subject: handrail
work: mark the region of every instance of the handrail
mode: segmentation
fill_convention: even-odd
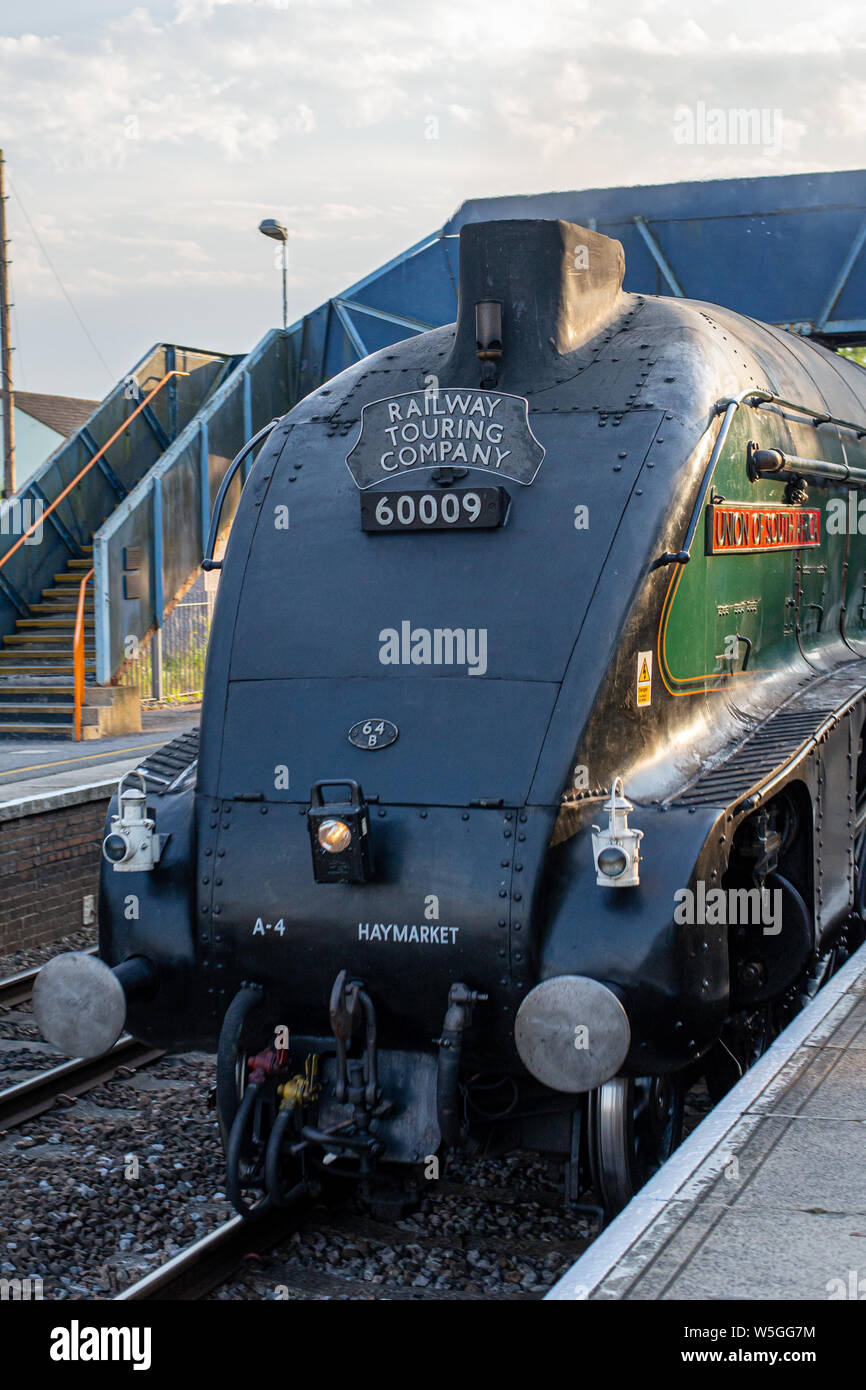
[[[800,413],[812,416],[816,426],[828,423],[853,431],[859,439],[866,437],[866,424],[852,422],[819,410],[786,399],[768,392],[760,392],[750,391],[746,396],[761,396],[759,404],[770,403],[795,410]],[[744,397],[745,404],[752,404],[750,400]]]
[[[866,437],[866,426],[845,420],[786,399],[761,389],[748,388],[736,396],[717,403],[714,414],[718,415],[724,409],[724,417],[706,468],[690,520],[683,547],[679,552],[666,552],[653,563],[653,569],[672,563],[683,565],[690,561],[692,546],[703,506],[726,438],[739,405],[760,406],[771,404],[789,408],[812,417],[816,426],[828,423],[851,430],[861,439]],[[850,469],[846,464],[837,467],[848,469],[847,473],[833,476],[854,478],[860,470]],[[825,464],[825,468],[834,469],[835,465]],[[800,460],[805,464],[815,461]]]
[[[688,563],[691,557],[691,550],[701,513],[719,458],[733,419],[739,406],[750,396],[768,400],[772,399],[771,393],[758,391],[753,388],[749,388],[735,397],[717,403],[714,409],[714,417],[724,410],[724,417],[709,458],[692,512],[683,547],[679,552],[666,552],[656,559],[651,568],[655,569],[673,563],[683,565]]]
[[[74,735],[76,742],[81,740],[81,710],[84,702],[85,686],[84,655],[84,613],[86,584],[93,578],[95,572],[92,567],[80,582],[73,638],[74,707]]]
[[[269,436],[281,417],[276,417],[254,435],[243,447],[233,460],[226,472],[220,485],[214,505],[204,557],[201,563],[201,569],[208,572],[222,568],[222,561],[213,560],[213,555],[216,544],[219,524],[226,493],[240,464],[261,440]]]
[[[88,462],[28,529],[18,539],[6,554],[0,558],[0,570],[23,543],[35,532],[85,475],[99,460],[126,429],[132,420],[142,411],[169,380],[175,376],[188,376],[190,372],[174,369],[164,375],[159,382],[126,418],[123,423],[98,451],[94,454]]]

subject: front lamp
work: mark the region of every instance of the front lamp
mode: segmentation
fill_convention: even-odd
[[[126,838],[119,834],[114,832],[106,836],[103,843],[103,855],[109,862],[116,863],[122,862],[127,856],[129,848]]]
[[[620,847],[609,846],[600,851],[597,861],[597,869],[606,876],[613,879],[619,878],[624,872],[628,866],[628,859],[625,853]]]
[[[318,828],[317,836],[319,845],[325,850],[331,853],[339,853],[347,849],[352,839],[352,833],[349,827],[343,821],[335,819],[328,819],[321,822]]]
[[[365,883],[371,878],[373,871],[372,852],[368,810],[361,787],[351,779],[319,781],[313,785],[307,815],[315,879],[317,883]]]
[[[634,887],[639,885],[640,843],[643,837],[643,831],[629,826],[628,815],[634,808],[624,794],[622,777],[615,777],[610,798],[603,806],[608,813],[608,824],[606,828],[593,825],[592,839],[597,885],[607,887]]]

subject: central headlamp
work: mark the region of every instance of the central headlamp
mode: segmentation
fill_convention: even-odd
[[[338,853],[348,849],[352,839],[352,833],[349,827],[343,821],[335,819],[327,819],[320,823],[317,834],[318,842],[323,849],[331,853]]]
[[[363,883],[369,880],[373,871],[368,809],[360,786],[354,781],[348,779],[341,781],[324,781],[315,783],[311,790],[310,805],[307,814],[315,878],[318,883]]]

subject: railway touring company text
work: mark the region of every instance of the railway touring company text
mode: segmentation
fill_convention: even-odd
[[[377,482],[388,481],[412,470],[455,466],[485,471],[526,484],[531,483],[546,453],[529,426],[527,398],[504,393],[461,388],[410,392],[363,405],[360,437],[345,460],[358,487],[364,489]]]
[[[460,464],[499,469],[511,451],[500,447],[503,435],[503,424],[493,416],[503,400],[497,396],[454,392],[437,393],[410,398],[404,403],[397,399],[387,402],[389,423],[383,429],[392,447],[382,452],[380,464],[385,473],[405,468]]]

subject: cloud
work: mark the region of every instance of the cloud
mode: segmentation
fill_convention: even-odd
[[[214,322],[248,342],[273,318],[278,282],[272,251],[255,229],[263,216],[279,216],[291,231],[291,312],[298,315],[435,229],[465,197],[857,166],[862,163],[866,100],[866,10],[846,0],[818,14],[810,0],[764,0],[759,13],[749,0],[707,0],[689,15],[673,0],[499,0],[495,9],[442,0],[175,0],[133,5],[116,0],[108,18],[54,2],[28,12],[0,38],[0,126],[13,180],[59,272],[86,319],[89,299],[106,335],[128,345],[111,353],[133,359],[153,333],[213,336]],[[56,305],[57,286],[14,201],[10,205],[14,285],[22,331],[39,332],[47,347],[30,355],[59,375],[55,389],[98,390],[104,383],[58,379],[65,373],[85,372],[76,322],[41,317]],[[709,107],[781,110],[782,144],[770,158],[762,147],[677,145],[674,112],[700,101]]]

